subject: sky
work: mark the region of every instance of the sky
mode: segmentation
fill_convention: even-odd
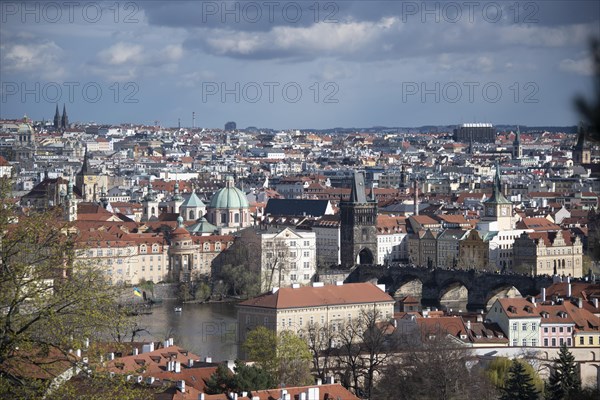
[[[538,126],[578,124],[579,118],[572,104],[575,95],[592,93],[592,64],[588,49],[590,37],[600,37],[600,2],[596,1],[270,1],[154,1],[92,2],[66,1],[0,2],[0,118],[19,118],[26,114],[34,120],[53,119],[56,104],[66,107],[71,122],[158,124],[168,126],[222,128],[226,121],[235,121],[238,126],[286,129],[348,127],[448,125],[473,122]]]

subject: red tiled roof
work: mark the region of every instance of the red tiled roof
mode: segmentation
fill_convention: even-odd
[[[281,288],[274,293],[269,292],[237,304],[241,307],[254,307],[284,309],[289,308],[314,307],[329,305],[337,305],[363,303],[384,302],[394,302],[393,298],[376,286],[371,283],[352,283],[341,285],[326,285],[322,287],[307,286],[298,288]]]

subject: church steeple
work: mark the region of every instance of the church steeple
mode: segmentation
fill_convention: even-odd
[[[582,122],[581,122],[578,129],[578,134],[577,141],[572,151],[573,161],[576,164],[580,165],[591,164],[591,153],[590,149],[586,146],[585,137],[585,130]]]
[[[56,104],[56,109],[54,118],[53,123],[53,125],[55,129],[59,129],[60,127],[60,115],[59,111],[58,104]]]
[[[513,142],[513,152],[512,150],[513,155],[513,159],[518,159],[522,158],[522,150],[520,134],[520,128],[521,127],[517,126],[517,131],[515,135],[515,138]]]
[[[66,129],[67,128],[69,123],[68,118],[66,111],[66,104],[63,104],[63,112],[61,120],[61,127],[62,129]],[[58,112],[58,109],[57,110]]]

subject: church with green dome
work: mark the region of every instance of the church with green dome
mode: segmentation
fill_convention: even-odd
[[[207,215],[208,221],[216,227],[221,234],[228,234],[250,226],[251,222],[250,208],[246,195],[239,189],[235,187],[233,177],[229,176],[226,179],[226,183],[225,187],[217,191],[213,196],[207,209]]]

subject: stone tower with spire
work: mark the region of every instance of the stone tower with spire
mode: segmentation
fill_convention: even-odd
[[[485,228],[480,230],[493,231],[504,231],[513,229],[513,203],[505,197],[502,191],[502,188],[500,174],[500,166],[496,163],[496,172],[494,176],[493,189],[492,196],[484,202],[484,216],[482,217],[480,226]]]
[[[61,129],[65,130],[68,127],[69,123],[68,117],[66,111],[66,106],[67,105],[63,104],[63,111],[61,119]]]
[[[56,108],[53,122],[53,126],[55,130],[58,130],[60,127],[60,122],[61,122],[58,104],[56,104]]]
[[[516,131],[514,142],[513,140],[512,153],[513,159],[521,159],[522,157],[522,147],[521,143],[520,130],[519,126],[517,126],[517,133]]]
[[[341,262],[343,267],[350,268],[357,264],[372,264],[376,263],[378,258],[377,249],[377,203],[372,194],[369,200],[366,195],[364,173],[360,172],[355,172],[352,178],[350,197],[348,201],[340,201]]]
[[[574,164],[583,165],[589,164],[591,161],[591,152],[589,148],[586,144],[585,137],[585,130],[581,122],[578,129],[578,134],[577,141],[572,151],[572,155]]]

